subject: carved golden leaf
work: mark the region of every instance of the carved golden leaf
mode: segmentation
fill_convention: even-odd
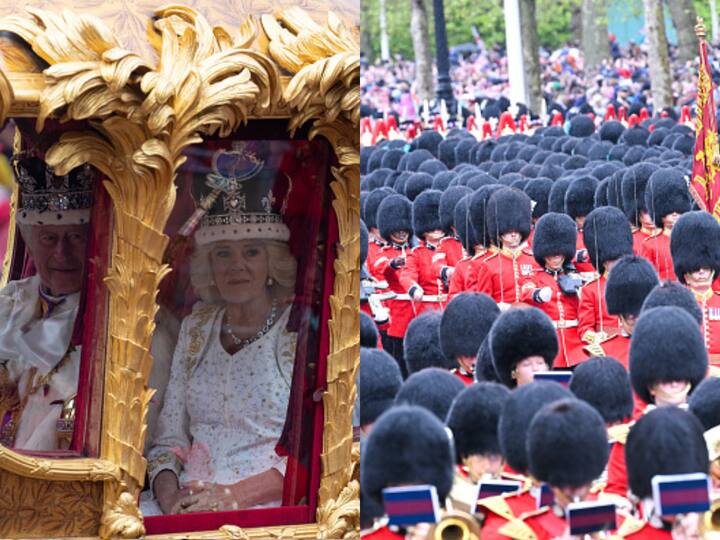
[[[2,64],[0,64],[0,126],[4,125],[9,110],[14,98],[14,93],[11,84],[2,70]]]

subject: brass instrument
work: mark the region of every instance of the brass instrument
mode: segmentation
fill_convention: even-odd
[[[441,521],[430,528],[427,538],[429,540],[479,540],[481,536],[480,526],[477,520],[471,515],[467,513],[458,511],[446,512]]]

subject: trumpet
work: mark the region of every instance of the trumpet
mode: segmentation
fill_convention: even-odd
[[[431,527],[426,540],[479,540],[481,532],[479,523],[473,516],[467,513],[458,511],[446,512],[441,521]]]

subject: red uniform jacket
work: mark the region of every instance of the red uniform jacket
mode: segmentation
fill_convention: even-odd
[[[506,540],[506,536],[500,534],[499,530],[503,525],[525,513],[535,511],[537,506],[536,500],[528,488],[515,493],[482,499],[478,502],[478,511],[482,513],[486,516],[482,529],[482,540],[497,540],[501,539]]]
[[[379,253],[374,264],[374,271],[380,275],[382,280],[387,281],[389,290],[398,294],[402,294],[406,292],[400,280],[402,274],[403,268],[395,269],[389,264],[392,260],[405,254],[407,264],[408,256],[411,250],[408,246],[404,248],[395,244],[391,244],[383,247]],[[408,326],[413,317],[413,307],[409,301],[391,299],[384,302],[390,312],[390,322],[387,330],[388,336],[403,338]]]
[[[648,259],[655,268],[661,281],[669,280],[676,281],[670,247],[670,235],[661,230],[648,237],[643,243],[639,255]]]
[[[375,269],[375,263],[382,249],[386,245],[384,242],[377,240],[370,240],[368,244],[368,252],[366,261],[368,270],[373,278],[380,282],[384,281],[385,279],[382,274]]]
[[[695,293],[696,298],[702,311],[703,315],[702,331],[706,348],[708,352],[710,365],[720,367],[720,293],[710,289],[704,294]]]
[[[460,260],[464,258],[464,250],[461,242],[457,238],[450,236],[446,236],[441,239],[438,246],[438,249],[446,254],[445,264],[450,267],[455,267]]]
[[[471,259],[465,273],[464,291],[478,291],[478,274],[481,264],[488,258],[496,252],[496,248],[491,248],[489,249],[484,249],[474,255]]]
[[[589,273],[595,272],[595,270],[589,260],[585,262],[579,262],[575,261],[574,265],[575,265],[577,271],[584,274]],[[587,249],[584,242],[584,238],[582,229],[579,229],[577,233],[576,248],[576,252],[583,250],[587,251]]]
[[[586,284],[581,291],[578,312],[578,334],[581,339],[586,342],[592,342],[595,333],[602,331],[610,335],[615,334],[619,332],[619,321],[617,317],[608,315],[604,297],[606,281],[605,276],[600,276],[599,278]]]
[[[382,526],[369,531],[361,531],[361,538],[369,539],[374,540],[403,540],[406,535],[394,532],[387,527],[389,526]]]
[[[559,347],[558,354],[553,364],[555,368],[573,367],[589,357],[583,350],[583,344],[578,335],[578,296],[572,296],[562,293],[557,280],[560,275],[554,275],[543,269],[535,269],[532,275],[525,279],[522,288],[521,301],[537,307],[546,313],[552,320],[557,330]],[[550,301],[541,303],[536,302],[533,298],[534,290],[549,287],[552,291],[552,297]]]
[[[621,537],[627,539],[648,540],[669,540],[673,537],[671,532],[663,529],[659,529],[651,525],[645,521],[641,521],[642,525],[633,526],[632,529],[628,529]],[[621,519],[617,519],[620,525],[618,530],[621,531],[624,523]]]
[[[452,368],[451,373],[457,377],[467,386],[469,386],[474,383],[474,375],[467,373],[464,369],[460,368]]]
[[[450,281],[449,296],[449,301],[457,295],[465,291],[466,279],[468,271],[472,258],[468,256],[460,260],[455,266],[455,270]]]
[[[407,253],[406,264],[402,270],[399,279],[404,293],[409,293],[410,289],[415,286],[421,287],[425,296],[439,296],[444,294],[440,271],[445,264],[446,254],[433,245],[421,240],[420,245],[413,248]],[[403,300],[410,303],[413,311],[413,317],[418,315],[428,309],[443,309],[447,301],[418,302]]]
[[[525,250],[519,250],[514,254],[507,250],[502,248],[488,257],[480,264],[477,273],[477,284],[476,291],[486,293],[499,303],[511,303],[521,302],[521,288],[524,280],[532,274],[537,265],[531,253]]]
[[[655,233],[655,229],[637,228],[633,228],[632,238],[633,240],[633,253],[638,256],[641,255],[641,249],[644,241]]]
[[[598,344],[591,344],[586,346],[584,350],[589,354],[593,356],[606,356],[611,357],[617,360],[629,371],[629,350],[631,338],[622,334],[616,334],[616,335]]]

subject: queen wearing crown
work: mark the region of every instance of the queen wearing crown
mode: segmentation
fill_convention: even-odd
[[[296,334],[287,329],[297,264],[288,247],[290,231],[281,218],[290,187],[288,178],[267,161],[271,158],[243,143],[214,153],[204,174],[199,207],[191,219],[190,228],[199,222],[191,264],[191,280],[200,300],[182,323],[154,443],[148,455],[150,484],[154,498],[141,506],[145,515],[227,510],[280,505],[286,461],[275,450],[283,429],[289,398],[295,354]]]

